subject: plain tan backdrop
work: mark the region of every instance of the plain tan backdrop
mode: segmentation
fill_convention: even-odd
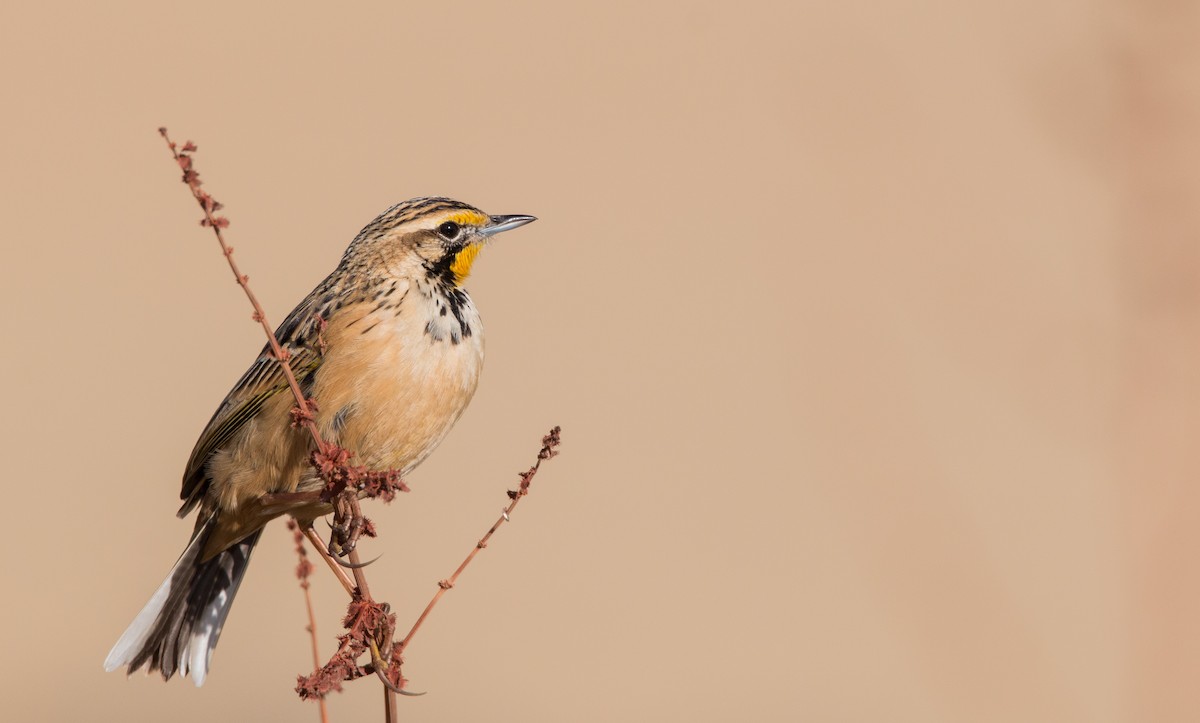
[[[317,720],[291,687],[311,667],[290,538],[278,523],[264,535],[203,687],[101,672],[104,655],[182,550],[192,523],[174,519],[181,468],[206,418],[263,342],[156,133],[159,124],[199,143],[198,168],[233,220],[229,239],[276,323],[331,268],[356,230],[393,202],[417,195],[449,194],[495,213],[535,213],[540,221],[498,241],[479,262],[469,285],[487,322],[488,360],[480,391],[465,417],[395,505],[371,508],[383,537],[365,546],[374,591],[409,621],[493,519],[548,426],[564,426],[564,452],[410,647],[406,673],[425,698],[401,701],[405,721],[1182,721],[1200,716],[1200,530],[1197,521],[1200,413],[1200,13],[1192,5],[1113,2],[729,3],[706,2],[249,4],[245,3],[5,3],[0,12],[0,205],[3,221],[5,513],[0,677],[6,720]],[[378,685],[360,681],[330,702],[334,721],[381,719]],[[323,646],[331,653],[344,595],[323,571],[314,583]]]

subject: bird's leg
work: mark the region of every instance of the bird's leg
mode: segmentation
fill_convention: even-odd
[[[338,556],[343,556],[351,552],[347,545],[350,529],[350,512],[344,494],[339,493],[331,501],[334,512],[334,519],[331,529],[328,550],[331,555]]]
[[[348,487],[336,496],[332,502],[334,509],[334,521],[328,550],[331,554],[339,557],[344,556],[355,549],[357,541],[366,528],[366,521],[362,514],[357,495],[357,491]]]

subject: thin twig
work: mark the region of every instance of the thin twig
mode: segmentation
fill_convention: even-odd
[[[288,529],[292,531],[296,552],[299,558],[296,574],[304,594],[309,624],[306,628],[310,635],[314,667],[320,667],[321,663],[316,625],[315,613],[311,595],[309,578],[313,569],[312,565],[308,558],[304,543],[305,539],[301,523],[291,518],[287,523]],[[329,723],[327,704],[325,698],[320,698],[318,702],[321,723]]]
[[[354,596],[355,585],[346,574],[339,566],[326,549],[327,545],[323,542],[311,526],[303,527],[303,532],[314,548],[321,557],[326,563],[350,596]]]
[[[398,722],[397,711],[397,696],[386,676],[376,666],[376,671],[384,684],[385,712],[385,723],[394,723]],[[368,585],[359,556],[359,551],[355,548],[350,550],[348,555],[352,568],[352,572],[360,595],[365,599],[370,600],[371,598]],[[391,643],[391,632],[388,637],[388,643]],[[377,650],[377,646],[373,645],[371,650]]]
[[[385,704],[385,723],[399,723],[397,706],[398,698],[395,692],[386,684],[382,686],[384,694]]]
[[[352,566],[351,571],[360,593],[364,599],[372,599],[361,561],[358,554],[358,549],[350,550],[348,557]]]
[[[192,166],[191,157],[181,153],[170,139],[166,128],[162,126],[159,130],[176,161],[184,171],[184,181],[203,210],[205,215],[202,224],[212,228],[230,268],[254,309],[253,319],[261,325],[273,353],[303,415],[299,419],[310,433],[319,451],[328,453],[328,445],[322,438],[313,420],[311,406],[301,390],[289,362],[290,355],[282,348],[264,311],[248,284],[249,277],[241,273],[233,257],[234,249],[225,242],[221,229],[230,225],[227,218],[212,215],[223,206],[202,189],[198,174]],[[190,141],[184,144],[183,151],[195,151],[195,146]]]
[[[479,552],[486,547],[489,540],[499,527],[510,520],[510,515],[523,497],[528,494],[530,482],[539,469],[542,462],[557,455],[557,447],[561,441],[560,437],[561,427],[555,426],[543,440],[543,445],[533,466],[526,472],[520,475],[522,480],[518,490],[508,492],[511,501],[503,510],[501,515],[465,558],[449,579],[439,581],[437,590],[434,595],[403,640],[398,643],[394,655],[397,658],[403,653],[432,610],[447,591],[453,587],[458,578]]]

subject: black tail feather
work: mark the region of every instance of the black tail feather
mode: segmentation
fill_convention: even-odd
[[[159,671],[167,681],[177,672],[183,675],[191,674],[196,686],[202,685],[207,676],[210,658],[261,531],[257,531],[206,561],[201,561],[200,556],[212,525],[211,520],[198,530],[167,578],[111,651],[105,664],[107,671],[127,665],[130,673],[144,666],[148,672]]]

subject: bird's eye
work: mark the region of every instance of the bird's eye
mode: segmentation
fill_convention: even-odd
[[[447,221],[438,226],[437,231],[440,236],[447,240],[454,240],[459,234],[461,230],[459,224],[451,221]]]

